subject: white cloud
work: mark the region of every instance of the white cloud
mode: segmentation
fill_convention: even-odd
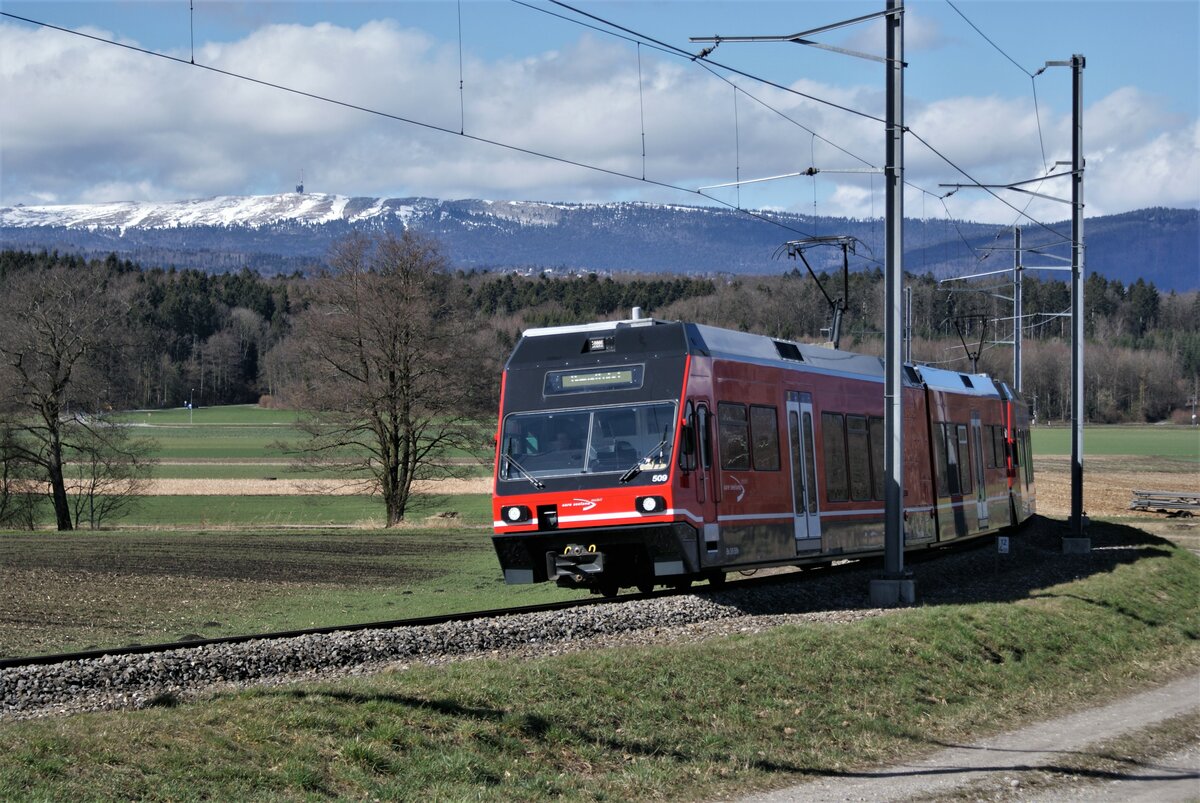
[[[1194,122],[1189,126],[1160,134],[1130,147],[1106,147],[1096,152],[1089,150],[1085,176],[1085,201],[1090,215],[1099,215],[1150,206],[1185,207],[1200,207],[1200,124]]]
[[[562,200],[639,199],[693,203],[701,198],[542,159],[52,31],[0,23],[0,204],[165,199],[287,191],[303,168],[310,190],[345,194]],[[643,125],[646,177],[690,188],[820,167],[818,177],[742,187],[741,204],[811,211],[814,182],[820,215],[877,216],[883,212],[882,178],[834,172],[884,162],[882,124],[741,78],[734,123],[734,89],[695,66],[643,50],[640,77],[634,48],[590,34],[533,56],[486,61],[468,52],[464,65],[464,111],[460,112],[458,50],[420,32],[383,20],[352,29],[330,25],[268,25],[238,41],[197,45],[197,62],[443,128],[596,165],[620,173],[642,176]],[[1094,102],[1087,110],[1088,212],[1096,215],[1145,205],[1197,205],[1197,123],[1171,117],[1146,93],[1126,87]],[[976,178],[991,184],[1038,176],[1043,164],[1031,97],[909,98],[907,125]],[[882,114],[883,88],[799,80],[791,88],[872,115]],[[937,193],[937,183],[967,180],[909,136],[906,142],[906,179]],[[1017,213],[980,191],[963,191],[947,202],[955,217],[1010,223]],[[1069,158],[1070,119],[1047,102],[1040,111],[1048,159]],[[942,36],[933,25],[908,27],[910,47],[936,48]],[[1035,200],[1029,211],[1045,220],[1065,219],[1068,207]],[[919,216],[921,194],[908,192],[906,214]],[[789,122],[784,115],[816,131],[848,154]],[[926,214],[942,217],[941,204],[926,197]],[[1062,181],[1042,189],[1055,195],[1070,192]],[[1023,208],[1028,198],[1008,193],[1011,204]],[[713,191],[733,203],[736,190]]]

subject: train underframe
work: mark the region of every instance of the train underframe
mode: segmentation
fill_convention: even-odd
[[[774,567],[820,564],[847,558],[871,558],[882,554],[882,547],[859,551],[811,553],[791,559],[750,562],[733,560],[718,567],[703,564],[700,557],[698,530],[686,522],[596,528],[541,531],[492,536],[508,584],[552,581],[561,587],[587,590],[613,597],[623,588],[634,588],[647,593],[656,586],[686,587],[695,581],[706,580],[715,585],[724,582],[726,572]],[[1024,519],[1013,516],[1011,525],[969,533],[949,541],[909,541],[906,550],[935,548],[1016,529]]]
[[[684,522],[600,528],[552,530],[493,536],[494,545],[508,583],[556,582],[561,587],[586,589],[612,596],[622,588],[633,587],[645,592],[657,585],[685,586],[698,579],[708,579],[719,584],[724,578],[723,571],[701,568],[697,551],[698,534],[695,528]]]

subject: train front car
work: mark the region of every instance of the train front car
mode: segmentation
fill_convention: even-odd
[[[680,444],[680,414],[689,357],[684,324],[639,320],[527,330],[505,367],[497,440],[493,504],[494,544],[507,583],[555,581],[564,586],[587,588],[610,595],[629,585],[644,589],[696,572],[696,532],[685,512],[675,510],[678,448],[691,449],[691,438]]]

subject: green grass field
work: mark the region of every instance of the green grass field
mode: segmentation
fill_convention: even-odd
[[[1122,455],[1175,458],[1200,462],[1200,428],[1172,425],[1084,425],[1084,455]],[[1031,430],[1034,456],[1071,455],[1072,430],[1068,427],[1038,427]]]
[[[283,495],[279,496],[154,496],[145,498],[139,508],[121,522],[126,525],[231,526],[254,528],[288,524],[383,526],[384,508],[380,498],[367,496]],[[447,511],[457,512],[465,525],[491,526],[490,498],[483,494],[449,496],[413,495],[405,519],[418,523],[430,516]]]
[[[293,447],[304,442],[308,435],[296,426],[300,416],[297,411],[265,409],[252,405],[229,406],[198,409],[190,413],[185,409],[128,411],[115,415],[114,420],[131,425],[135,434],[155,440],[156,446],[150,456],[161,460],[198,461],[286,462],[291,458],[286,447]],[[446,452],[445,458],[468,462],[473,456],[457,450]],[[346,449],[344,455],[354,455],[354,450]]]
[[[210,426],[219,425],[242,426],[294,426],[299,416],[298,411],[270,409],[248,404],[211,407],[200,407],[192,411],[182,408],[158,410],[137,410],[122,412],[113,417],[118,421],[155,426]]]
[[[132,509],[118,520],[104,523],[104,527],[178,527],[182,528],[211,527],[255,529],[285,526],[333,526],[384,527],[385,508],[379,496],[312,494],[285,494],[281,495],[154,495],[139,497]],[[406,521],[419,525],[429,517],[448,512],[457,512],[456,521],[465,526],[491,527],[490,496],[482,494],[441,495],[437,494],[414,494],[406,511]],[[46,499],[41,520],[52,520],[49,503]]]
[[[140,425],[137,432],[157,441],[153,456],[165,462],[156,468],[154,477],[185,479],[235,479],[332,477],[334,472],[302,472],[291,468],[289,455],[279,447],[281,443],[300,443],[305,434],[296,427],[297,411],[264,409],[251,405],[195,409],[190,425],[188,410],[134,411],[120,414],[117,419]],[[1125,455],[1168,458],[1200,462],[1200,428],[1171,425],[1087,425],[1084,436],[1085,455]],[[1032,430],[1034,457],[1070,455],[1071,448],[1071,428],[1042,426]],[[489,464],[465,465],[466,476],[486,476],[490,471]],[[465,454],[446,455],[458,461],[471,462]]]

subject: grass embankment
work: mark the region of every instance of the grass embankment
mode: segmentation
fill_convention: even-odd
[[[1093,524],[1095,551],[1091,557],[1038,555],[1038,572],[1060,562],[1083,579],[1041,587],[1006,585],[996,603],[929,605],[848,624],[803,624],[674,647],[609,649],[527,661],[480,660],[436,668],[413,668],[345,682],[265,688],[166,709],[81,715],[62,719],[6,724],[0,729],[0,797],[163,799],[336,796],[402,799],[637,799],[729,796],[818,776],[835,779],[853,768],[918,752],[1115,695],[1126,688],[1195,665],[1200,649],[1200,563],[1194,555],[1130,527]]]

